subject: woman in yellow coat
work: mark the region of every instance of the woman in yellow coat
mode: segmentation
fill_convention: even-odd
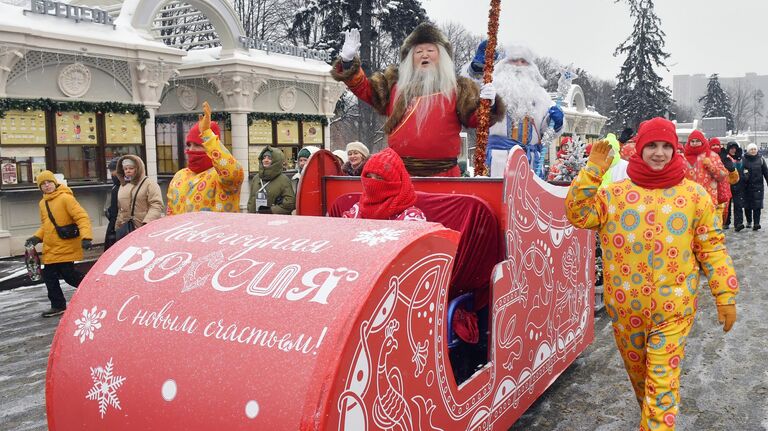
[[[628,178],[598,190],[602,176],[612,161],[609,144],[604,140],[594,145],[587,164],[570,187],[566,200],[566,214],[575,227],[596,229],[600,234],[604,263],[604,299],[607,312],[612,321],[615,339],[641,409],[640,430],[674,430],[679,404],[679,378],[688,334],[692,326],[698,303],[699,271],[704,271],[717,306],[719,320],[725,332],[730,330],[736,319],[735,299],[738,292],[738,283],[731,258],[727,253],[718,213],[706,189],[685,177],[684,158],[675,151],[678,142],[674,124],[664,118],[655,118],[641,124],[635,140],[637,151],[629,161]]]
[[[43,197],[39,204],[41,225],[34,235],[27,240],[25,245],[43,243],[43,252],[42,261],[44,265],[42,272],[51,305],[50,309],[42,313],[42,317],[50,317],[62,314],[66,308],[66,301],[58,279],[62,278],[71,285],[77,288],[85,275],[75,270],[74,261],[83,260],[83,249],[91,248],[92,234],[91,223],[86,211],[82,208],[75,198],[71,190],[65,185],[59,184],[51,171],[41,171],[37,178],[37,183],[43,193]],[[79,236],[68,239],[62,239],[57,232],[54,222],[58,227],[76,224],[79,230]]]

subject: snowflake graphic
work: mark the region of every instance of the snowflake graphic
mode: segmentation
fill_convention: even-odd
[[[80,344],[84,343],[85,339],[93,340],[95,331],[102,327],[101,320],[105,318],[107,311],[105,310],[98,311],[97,306],[95,306],[90,310],[84,309],[81,317],[74,322],[77,327],[76,331],[74,332],[74,336],[79,338]]]
[[[125,382],[126,378],[119,376],[113,376],[113,367],[112,358],[110,358],[105,367],[90,368],[91,372],[91,377],[93,381],[93,386],[86,395],[86,399],[93,400],[97,400],[99,404],[99,412],[103,420],[109,405],[121,411],[120,404],[116,392],[119,387]]]
[[[385,242],[398,240],[400,235],[404,230],[397,230],[389,228],[383,228],[378,230],[364,231],[359,232],[356,238],[351,241],[356,242],[361,242],[372,247]]]

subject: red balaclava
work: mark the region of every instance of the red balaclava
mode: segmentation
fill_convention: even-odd
[[[695,163],[699,155],[710,151],[709,143],[702,132],[698,130],[694,130],[688,137],[684,151],[685,156],[689,164],[692,165]],[[691,147],[690,143],[693,139],[697,139],[701,141],[702,145],[695,147]]]
[[[649,143],[657,141],[669,142],[676,150],[678,145],[678,139],[674,123],[661,117],[657,117],[650,120],[644,121],[640,126],[634,140],[636,151],[628,161],[627,173],[632,182],[644,188],[653,189],[665,189],[678,184],[685,178],[685,161],[675,150],[670,161],[661,171],[654,171],[642,158],[644,147]]]
[[[373,155],[367,161],[361,174],[361,179],[363,187],[363,194],[358,204],[361,218],[368,219],[378,219],[387,220],[398,215],[408,208],[414,205],[416,201],[416,194],[410,178],[399,155],[392,148],[388,148],[383,151]],[[367,177],[371,173],[376,174],[382,178],[381,180]]]
[[[711,152],[712,151],[716,153],[719,154],[722,148],[722,146],[721,141],[716,137],[714,137],[709,140]]]
[[[200,173],[205,171],[213,166],[212,161],[205,151],[193,151],[188,149],[184,152],[187,156],[188,163],[187,167],[195,173]],[[199,123],[196,123],[190,130],[186,138],[186,143],[195,143],[203,146],[203,141],[199,129]],[[210,130],[218,137],[221,137],[219,127],[216,122],[211,122]]]

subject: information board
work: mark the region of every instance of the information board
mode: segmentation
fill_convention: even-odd
[[[122,114],[110,113],[105,116],[106,140],[106,144],[142,144],[142,127],[134,114]]]
[[[7,145],[42,145],[46,144],[46,128],[45,113],[42,111],[22,111],[12,110],[6,112],[5,118],[0,119],[0,144]]]
[[[96,145],[96,113],[64,112],[56,112],[56,127],[57,143],[67,145]]]

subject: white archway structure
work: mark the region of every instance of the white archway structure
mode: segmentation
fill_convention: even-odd
[[[247,52],[240,42],[240,37],[245,37],[245,33],[230,2],[223,0],[185,0],[186,3],[200,11],[209,21],[217,33],[222,49],[222,57],[230,55],[237,51]],[[116,23],[129,24],[135,29],[145,32],[150,38],[153,28],[153,22],[162,7],[168,4],[170,0],[159,1],[155,0],[126,0],[123,4],[121,11]]]

